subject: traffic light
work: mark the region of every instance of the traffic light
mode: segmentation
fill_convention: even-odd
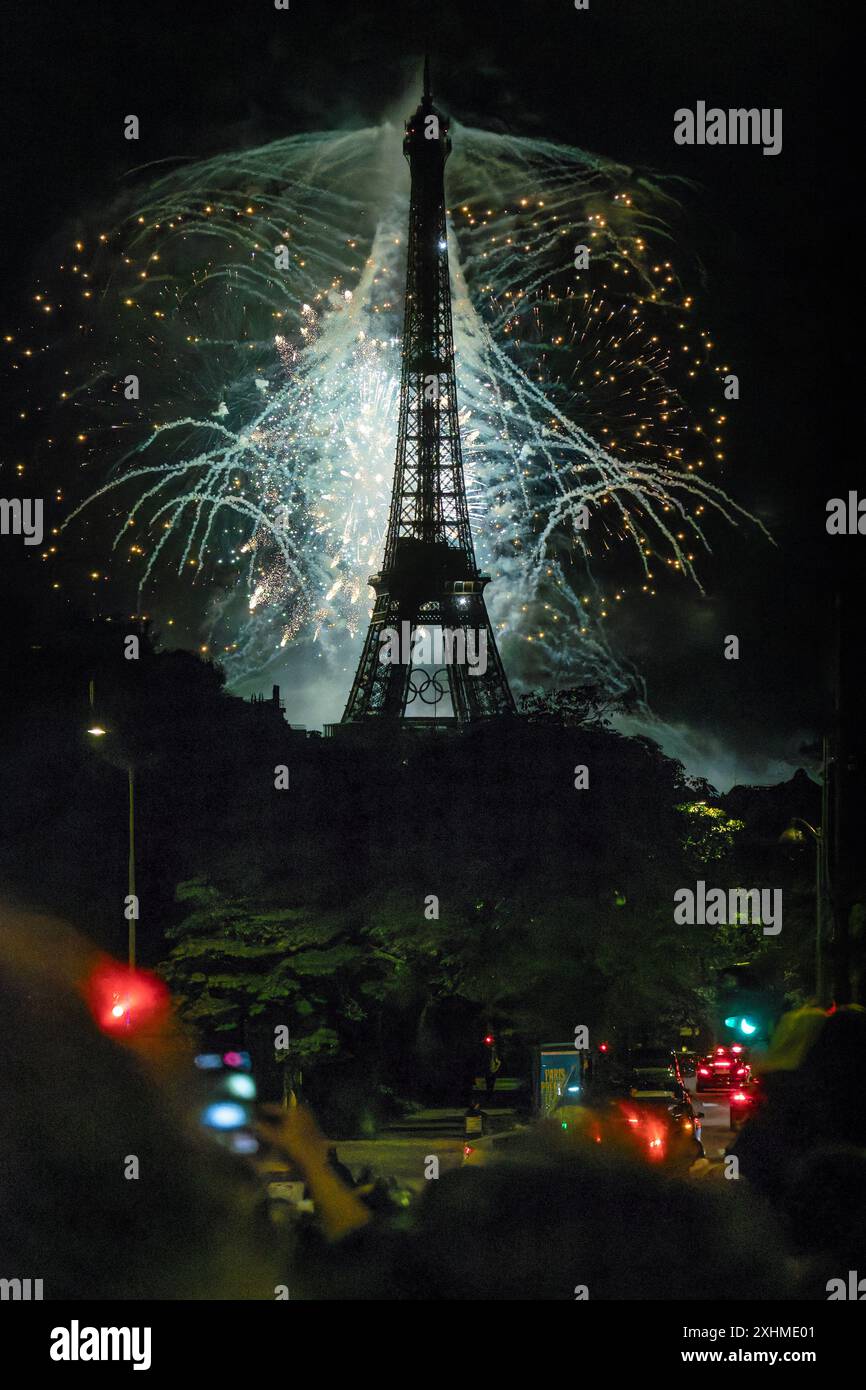
[[[495,1044],[495,1038],[493,1034],[487,1033],[483,1040],[485,1046],[492,1048]]]
[[[168,1012],[168,991],[163,981],[148,972],[122,966],[112,960],[101,960],[91,971],[84,984],[84,994],[96,1024],[102,1031],[121,1040],[135,1034],[158,1032]]]
[[[749,962],[740,962],[720,972],[717,990],[718,1010],[725,1034],[736,1042],[751,1045],[768,1043],[778,1011],[775,991],[760,980]]]
[[[754,1037],[760,1031],[760,1020],[754,1017],[732,1015],[724,1019],[725,1027],[734,1031],[746,1038]]]

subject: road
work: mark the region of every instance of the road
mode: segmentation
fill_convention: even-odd
[[[376,1174],[387,1179],[393,1177],[401,1184],[417,1191],[423,1190],[425,1182],[425,1166],[430,1156],[438,1158],[440,1174],[458,1167],[462,1160],[463,1138],[446,1135],[431,1130],[428,1134],[419,1133],[387,1135],[374,1139],[340,1141],[337,1146],[339,1158],[352,1172],[356,1179],[363,1168],[368,1167]],[[693,1076],[686,1081],[697,1111],[703,1111],[702,1137],[707,1158],[719,1159],[734,1136],[729,1124],[729,1102],[725,1092],[695,1093],[695,1080]]]
[[[402,1185],[419,1192],[425,1186],[425,1167],[429,1156],[438,1157],[440,1174],[461,1165],[464,1140],[460,1138],[438,1136],[424,1137],[399,1135],[369,1140],[340,1141],[337,1146],[339,1159],[349,1168],[356,1180],[361,1169],[368,1165],[377,1175],[387,1178],[394,1177]]]

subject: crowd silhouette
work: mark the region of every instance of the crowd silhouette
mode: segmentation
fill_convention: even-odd
[[[169,1013],[151,1028],[108,1036],[88,1005],[87,982],[101,956],[80,935],[59,921],[5,906],[0,935],[0,969],[5,1025],[4,1101],[0,1122],[6,1176],[0,1192],[0,1242],[4,1277],[40,1277],[50,1299],[268,1299],[287,1288],[293,1298],[359,1300],[569,1299],[826,1299],[827,1282],[862,1263],[866,1214],[866,1110],[856,1082],[866,1060],[866,1011],[853,1006],[829,1012],[803,1010],[781,1029],[782,1044],[766,1058],[764,1105],[734,1140],[740,1180],[708,1182],[654,1170],[621,1154],[593,1152],[537,1125],[500,1163],[442,1173],[407,1209],[389,1202],[376,1182],[357,1187],[306,1105],[260,1107],[258,1158],[234,1157],[214,1143],[197,1124],[193,1041]],[[313,1213],[274,1221],[260,1162],[264,1154],[304,1180]]]

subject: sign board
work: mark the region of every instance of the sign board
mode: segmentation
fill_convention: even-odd
[[[557,1105],[567,1086],[581,1080],[581,1055],[571,1046],[542,1047],[539,1052],[538,1086],[539,1090],[539,1112],[544,1115],[550,1114]]]

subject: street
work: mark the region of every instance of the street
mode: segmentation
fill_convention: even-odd
[[[363,1169],[368,1168],[377,1176],[387,1179],[393,1178],[401,1185],[420,1191],[425,1183],[425,1162],[431,1156],[438,1157],[440,1174],[461,1165],[464,1139],[451,1132],[443,1135],[441,1119],[437,1124],[433,1119],[434,1112],[430,1112],[431,1122],[428,1127],[420,1124],[414,1132],[407,1134],[390,1134],[374,1139],[340,1141],[337,1146],[339,1158],[349,1168],[356,1179]],[[706,1156],[711,1159],[719,1159],[734,1136],[729,1123],[729,1100],[724,1092],[695,1093],[695,1077],[690,1077],[687,1082],[696,1110],[703,1112],[702,1135]]]
[[[375,1175],[387,1179],[394,1177],[400,1185],[419,1191],[423,1188],[425,1181],[425,1161],[431,1154],[439,1158],[439,1173],[461,1166],[464,1139],[440,1136],[425,1137],[399,1135],[370,1140],[341,1141],[337,1146],[339,1159],[349,1168],[356,1179],[363,1168],[369,1167]]]

